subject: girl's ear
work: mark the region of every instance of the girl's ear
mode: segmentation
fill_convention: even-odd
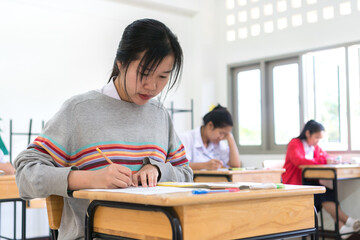
[[[305,134],[305,135],[307,139],[310,138],[311,135],[308,129],[307,131],[306,129]]]
[[[212,121],[209,121],[207,125],[208,125],[211,130],[213,130],[214,129],[214,125]]]

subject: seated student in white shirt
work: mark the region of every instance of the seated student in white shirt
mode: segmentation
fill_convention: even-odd
[[[6,162],[5,157],[4,159],[4,155],[1,149],[0,150],[0,170],[2,170],[5,174],[10,175],[16,174],[15,173],[15,169],[11,163],[10,162]]]
[[[190,167],[194,170],[204,169],[213,170],[225,167],[237,168],[241,166],[241,163],[238,150],[235,141],[231,132],[233,125],[232,117],[229,111],[225,108],[219,105],[203,117],[203,125],[195,129],[186,132],[180,135],[180,137],[185,148],[186,156],[189,161]]]

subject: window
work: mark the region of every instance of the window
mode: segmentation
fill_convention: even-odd
[[[243,146],[260,146],[262,141],[261,138],[261,85],[260,68],[255,68],[253,69],[239,69],[236,74],[237,88],[237,98],[238,112],[237,116],[239,133],[238,131],[239,139],[239,144]]]
[[[349,101],[350,113],[350,120],[351,150],[355,151],[355,150],[359,151],[360,149],[360,108],[360,68],[359,70],[360,62],[360,45],[349,46],[348,51],[349,77],[349,97],[350,103]]]
[[[346,92],[346,79],[345,56],[345,48],[338,48],[335,49],[320,51],[303,55],[304,76],[304,80],[306,84],[306,92],[310,100],[308,102],[308,118],[316,120],[324,125],[326,134],[322,141],[327,150],[347,150],[347,135]]]
[[[273,119],[274,123],[274,139],[275,145],[283,145],[288,143],[294,136],[298,135],[300,131],[299,102],[299,78],[298,63],[292,63],[290,64],[270,64],[272,72],[273,100],[274,115]]]
[[[245,66],[238,66],[231,69],[232,75],[232,111],[234,118],[234,136],[242,153],[284,153],[287,143],[294,137],[298,136],[305,122],[313,118],[325,126],[325,135],[320,144],[328,151],[345,151],[349,152],[360,151],[360,44],[353,44],[325,50],[300,53],[292,58],[256,61]]]

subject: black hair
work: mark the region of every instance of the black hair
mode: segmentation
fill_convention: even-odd
[[[325,131],[325,130],[324,126],[320,123],[315,121],[316,120],[309,120],[305,125],[302,131],[298,137],[296,138],[303,140],[307,139],[306,138],[306,131],[309,131],[310,135],[311,135],[318,132]]]
[[[221,128],[229,126],[233,126],[233,122],[232,117],[229,111],[225,108],[218,104],[214,109],[206,114],[203,118],[203,125],[205,126],[207,123],[212,122],[214,126],[214,128]]]
[[[182,69],[183,59],[183,55],[181,47],[176,37],[166,25],[159,21],[152,19],[140,19],[133,22],[125,28],[117,50],[112,72],[108,82],[109,82],[120,74],[125,74],[125,81],[128,68],[131,62],[139,59],[144,52],[137,70],[141,81],[148,71],[154,71],[165,57],[170,55],[174,55],[174,65],[170,77],[167,91],[173,88],[176,82],[178,82]],[[125,73],[120,73],[117,63],[117,61],[121,63],[125,70]],[[127,95],[126,86],[126,80],[125,83],[125,91]]]

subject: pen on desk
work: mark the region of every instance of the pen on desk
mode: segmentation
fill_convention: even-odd
[[[240,170],[238,171],[242,170],[245,170],[245,168],[229,168],[229,170],[236,171]]]
[[[227,189],[211,190],[204,189],[200,189],[192,190],[192,194],[198,195],[201,194],[213,193],[230,192],[236,192],[241,190],[237,188],[229,188]]]
[[[113,163],[102,151],[98,148],[95,149],[106,159],[106,160],[109,164],[113,164]]]

